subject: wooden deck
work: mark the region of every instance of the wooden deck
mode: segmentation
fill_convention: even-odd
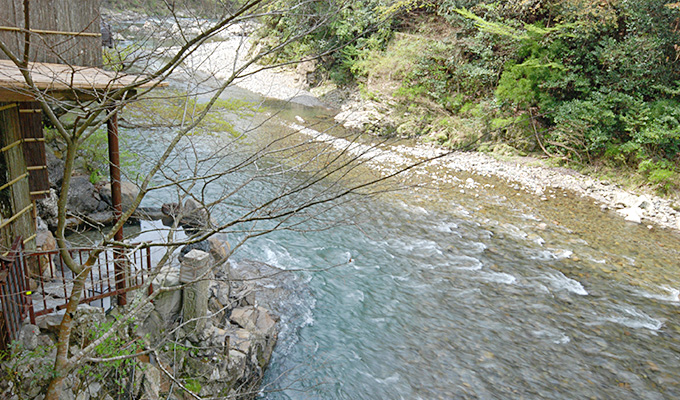
[[[99,97],[108,92],[125,87],[143,80],[145,76],[122,74],[93,67],[85,67],[46,63],[29,63],[29,69],[35,86],[41,91],[51,97],[58,99],[86,96]],[[23,101],[30,101],[36,98],[29,91],[29,87],[26,83],[21,72],[14,63],[8,60],[0,60],[0,102]],[[141,85],[136,88],[149,88],[155,86],[164,86],[168,84],[155,82],[149,82]]]

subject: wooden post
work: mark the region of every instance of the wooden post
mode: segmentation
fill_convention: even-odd
[[[0,103],[0,220],[0,248],[9,249],[15,237],[20,236],[27,238],[31,237],[35,232],[35,222],[32,217],[33,206],[30,197],[28,175],[22,145],[22,137],[18,103]]]
[[[185,324],[185,331],[194,333],[202,331],[205,327],[208,305],[210,281],[207,276],[210,266],[210,254],[199,250],[193,250],[185,255],[180,267],[180,282],[188,285],[183,289],[182,308],[182,314]]]
[[[117,113],[114,106],[111,110],[112,114],[107,122],[108,141],[110,172],[111,189],[112,193],[112,203],[114,210],[114,224],[118,222],[122,214],[121,176],[120,167],[118,124]],[[127,305],[127,297],[125,292],[127,279],[124,259],[121,247],[114,248],[114,266],[116,285],[116,290],[118,291],[117,300],[118,305]],[[114,234],[114,239],[119,242],[123,240],[123,229],[122,227]]]

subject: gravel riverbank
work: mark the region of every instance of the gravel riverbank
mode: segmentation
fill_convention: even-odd
[[[600,203],[603,209],[615,209],[622,218],[633,223],[653,224],[664,228],[680,230],[680,202],[648,194],[634,193],[609,182],[596,179],[566,168],[557,168],[533,165],[539,161],[528,157],[515,157],[508,161],[499,160],[487,154],[478,152],[462,152],[456,151],[432,162],[438,166],[454,171],[465,171],[482,175],[498,177],[544,200],[549,200],[544,194],[547,190],[556,188],[571,191],[581,196],[589,197]],[[381,119],[381,105],[369,101],[357,100],[356,96],[342,106],[342,110],[336,117],[336,121],[349,129],[363,129],[377,124]],[[431,158],[445,154],[448,150],[429,144],[420,143],[411,148],[401,146],[393,147],[392,151],[422,158]]]
[[[579,195],[589,197],[599,202],[604,209],[616,209],[621,217],[633,223],[653,224],[665,228],[680,230],[680,202],[648,194],[633,193],[608,182],[601,181],[564,168],[554,168],[532,165],[529,159],[519,157],[511,161],[501,161],[486,154],[475,152],[454,152],[434,161],[438,166],[455,171],[466,171],[486,176],[496,176],[542,198],[546,189],[557,188],[572,191]],[[335,120],[349,129],[365,131],[389,120],[389,108],[383,104],[360,99],[356,92],[338,89],[326,90],[322,88],[310,89],[306,84],[306,77],[314,63],[301,64],[297,70],[265,67],[254,64],[240,73],[234,85],[269,98],[293,102],[309,106],[326,106],[340,109]],[[226,79],[236,70],[244,66],[252,49],[252,43],[248,37],[253,28],[246,25],[236,25],[220,35],[220,40],[206,44],[187,59],[187,67],[209,74],[218,79]],[[429,157],[443,154],[446,150],[427,144],[418,144],[413,147],[398,146],[386,151],[394,153],[379,158],[385,160],[394,160],[406,156],[418,158]]]

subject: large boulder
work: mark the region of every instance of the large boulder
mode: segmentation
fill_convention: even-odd
[[[132,208],[134,202],[139,193],[139,188],[134,184],[130,182],[121,182],[121,196],[123,213]],[[107,183],[100,188],[99,193],[102,200],[112,209],[113,209],[112,193],[111,184]]]
[[[177,203],[166,203],[162,205],[161,210],[166,217],[163,221],[164,224],[171,225],[174,221],[178,220],[179,225],[183,228],[190,234],[196,233],[196,232],[210,227],[214,225],[210,217],[208,210],[200,203],[193,199],[189,199],[181,206]]]
[[[162,293],[155,298],[154,302],[154,306],[162,321],[166,323],[172,323],[179,318],[182,305],[182,290],[171,290]],[[172,266],[164,266],[154,280],[153,284],[155,288],[164,287],[168,288],[180,286],[180,278],[179,269]]]
[[[230,320],[245,329],[253,333],[266,337],[271,337],[276,335],[276,318],[271,315],[269,311],[261,307],[255,306],[247,306],[233,309],[230,316]]]
[[[67,199],[67,211],[77,215],[84,215],[104,210],[106,208],[106,204],[102,202],[95,187],[90,181],[88,176],[80,175],[71,177],[70,186]]]

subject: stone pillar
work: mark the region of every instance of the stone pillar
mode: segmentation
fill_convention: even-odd
[[[190,332],[198,332],[202,331],[205,325],[205,317],[207,313],[210,281],[207,272],[210,266],[210,254],[199,250],[192,250],[184,256],[180,270],[180,282],[184,284],[188,284],[183,291],[183,302],[182,313],[184,321],[191,321],[185,326],[185,331]],[[201,318],[192,321],[193,318]]]

